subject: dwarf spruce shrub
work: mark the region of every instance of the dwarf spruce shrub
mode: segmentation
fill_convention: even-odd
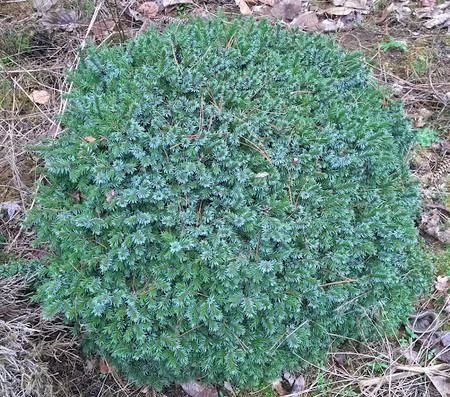
[[[231,382],[245,387],[276,378],[284,368],[295,369],[307,362],[319,362],[336,336],[353,337],[372,335],[374,321],[389,328],[403,319],[410,309],[410,302],[427,285],[428,269],[417,258],[416,232],[413,221],[418,207],[418,192],[409,174],[407,156],[413,133],[399,106],[372,84],[367,70],[357,54],[345,52],[323,36],[289,31],[265,22],[239,19],[233,22],[218,19],[168,27],[162,34],[154,28],[121,47],[90,49],[70,78],[74,85],[62,120],[65,130],[59,137],[34,149],[45,161],[44,178],[29,218],[42,242],[54,253],[46,259],[45,280],[37,292],[48,315],[59,312],[79,327],[86,347],[105,356],[115,367],[137,381],[157,385],[196,378],[206,382]]]

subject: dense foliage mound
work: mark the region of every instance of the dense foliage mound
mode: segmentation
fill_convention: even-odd
[[[44,179],[29,218],[42,242],[46,242],[54,254],[46,259],[45,280],[38,292],[47,313],[60,312],[80,326],[87,347],[107,357],[113,365],[139,381],[159,385],[169,381],[200,378],[205,382],[224,382],[248,385],[276,377],[283,368],[299,368],[305,360],[318,362],[336,334],[353,337],[370,334],[373,320],[390,326],[398,323],[410,308],[410,302],[426,285],[428,269],[417,260],[416,233],[413,221],[418,205],[418,193],[410,178],[406,159],[412,133],[398,103],[392,102],[370,82],[367,70],[355,54],[344,51],[322,36],[292,32],[251,20],[196,20],[185,26],[172,25],[161,34],[153,29],[122,47],[90,49],[71,78],[74,84],[68,109],[63,116],[64,134],[35,149],[45,160]]]

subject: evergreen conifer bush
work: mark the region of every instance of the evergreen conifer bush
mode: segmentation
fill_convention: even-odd
[[[33,149],[45,160],[44,179],[29,217],[41,242],[45,242],[53,253],[48,257],[38,294],[48,315],[59,312],[79,326],[87,348],[106,356],[112,364],[133,379],[159,386],[167,382],[201,378],[204,383],[229,381],[238,385],[251,385],[277,377],[283,368],[299,368],[306,361],[318,362],[335,336],[358,337],[371,334],[373,320],[389,327],[399,323],[410,309],[410,301],[427,286],[429,270],[418,258],[417,235],[413,220],[418,210],[418,192],[409,174],[407,154],[413,135],[399,103],[390,101],[372,82],[358,54],[345,52],[323,36],[288,31],[264,22],[239,19],[232,23],[220,18],[207,21],[195,20],[186,26],[171,25],[161,34],[154,28],[121,47],[90,49],[70,78],[75,85],[62,120],[65,130],[59,137]]]

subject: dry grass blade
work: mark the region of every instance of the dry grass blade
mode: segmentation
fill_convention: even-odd
[[[17,278],[0,279],[0,395],[6,397],[32,396],[45,397],[54,395],[55,390],[52,372],[49,367],[49,363],[52,359],[61,360],[63,356],[69,355],[72,361],[78,345],[71,333],[71,329],[62,323],[43,321],[41,312],[26,299],[26,285],[24,281]]]

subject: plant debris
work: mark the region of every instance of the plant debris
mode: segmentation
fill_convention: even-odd
[[[212,386],[203,385],[197,382],[192,381],[192,382],[181,384],[182,389],[190,396],[193,397],[218,397],[217,389]]]

